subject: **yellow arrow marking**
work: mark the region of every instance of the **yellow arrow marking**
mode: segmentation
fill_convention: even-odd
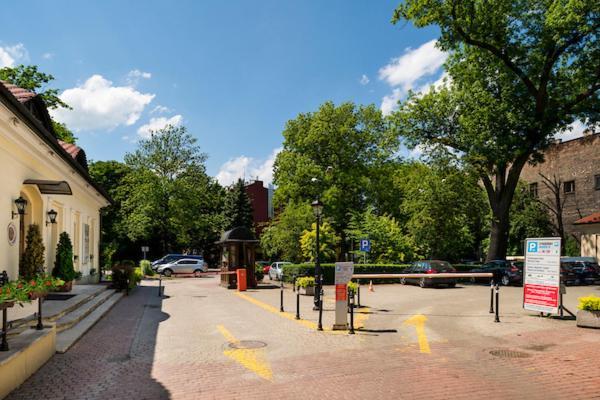
[[[425,322],[427,321],[427,317],[419,314],[420,315],[415,315],[408,319],[404,321],[404,324],[414,326],[416,331],[419,345],[421,353],[430,354],[431,352],[430,348],[425,331]]]
[[[226,349],[222,351],[224,355],[232,359],[247,369],[255,373],[259,376],[267,380],[272,380],[273,374],[270,365],[265,356],[264,349]],[[229,343],[235,344],[240,342],[222,325],[218,325],[217,328]]]

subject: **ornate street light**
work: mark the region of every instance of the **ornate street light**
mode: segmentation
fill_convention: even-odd
[[[47,212],[48,219],[46,221],[46,226],[49,224],[56,224],[57,213],[58,212],[53,209],[51,209],[51,210]]]
[[[21,196],[14,201],[17,208],[18,213],[19,217],[19,256],[23,255],[25,247],[25,223],[24,219],[25,211],[28,201]],[[15,215],[13,211],[13,219]]]
[[[313,209],[314,214],[316,218],[316,244],[315,267],[315,286],[314,301],[314,305],[313,309],[318,311],[319,307],[321,290],[322,284],[322,273],[319,254],[320,252],[320,224],[323,208],[323,203],[317,198],[311,205]]]
[[[12,216],[13,220],[16,216],[20,215],[24,215],[27,204],[27,200],[20,196],[20,197],[15,200],[14,202],[17,208],[17,213],[13,212],[12,211]]]

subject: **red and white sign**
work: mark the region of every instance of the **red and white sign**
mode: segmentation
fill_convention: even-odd
[[[557,313],[559,305],[560,279],[560,260],[561,242],[560,238],[541,238],[537,239],[527,239],[526,244],[524,275],[524,282],[523,307],[528,310],[550,313]]]
[[[336,284],[335,287],[336,301],[347,301],[347,285],[345,284]]]

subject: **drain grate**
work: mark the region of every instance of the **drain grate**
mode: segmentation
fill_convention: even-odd
[[[496,357],[505,358],[526,358],[531,357],[531,354],[519,351],[503,349],[498,349],[500,350],[494,350],[490,351],[490,354]]]
[[[243,340],[241,341],[234,342],[232,343],[228,343],[228,347],[234,349],[256,349],[266,347],[266,343],[260,341],[250,340]]]

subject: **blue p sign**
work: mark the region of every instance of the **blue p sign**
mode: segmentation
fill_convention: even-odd
[[[528,252],[533,253],[537,252],[538,248],[538,243],[537,241],[533,241],[528,243]]]
[[[360,251],[367,252],[371,251],[370,250],[370,240],[366,239],[361,239],[360,242]]]

